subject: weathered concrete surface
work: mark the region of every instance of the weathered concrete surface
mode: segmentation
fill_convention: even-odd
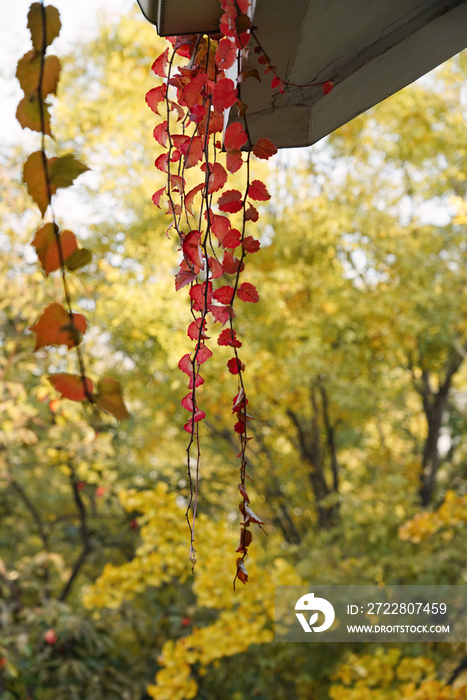
[[[452,56],[467,47],[467,0],[257,0],[253,22],[257,36],[281,77],[299,85],[334,80],[335,88],[329,95],[324,95],[321,87],[288,87],[284,95],[270,89],[271,74],[263,76],[263,68],[256,63],[257,55],[251,52],[246,67],[257,67],[262,78],[261,84],[252,78],[240,86],[242,100],[247,104],[250,129],[253,140],[266,135],[279,147],[295,147],[313,144],[346,122],[407,85]],[[147,13],[156,11],[160,4],[161,26],[165,34],[215,30],[220,13],[218,0],[138,0]],[[235,120],[235,108],[229,118]]]

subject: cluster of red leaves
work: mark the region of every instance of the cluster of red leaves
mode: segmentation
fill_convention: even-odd
[[[259,180],[250,181],[250,153],[261,159],[269,159],[278,151],[269,139],[261,138],[253,145],[250,140],[245,114],[246,107],[240,99],[238,86],[226,72],[237,63],[240,71],[242,51],[250,39],[249,0],[220,0],[224,11],[220,23],[221,35],[215,38],[198,35],[171,37],[172,52],[167,48],[153,63],[152,70],[162,81],[145,95],[148,106],[159,117],[153,133],[156,142],[165,150],[155,159],[155,166],[165,177],[165,185],[155,192],[152,202],[160,208],[166,203],[171,222],[168,230],[176,231],[181,259],[174,281],[177,291],[187,286],[192,318],[186,333],[194,343],[192,351],[182,356],[178,366],[188,377],[188,393],[182,400],[182,406],[191,416],[183,427],[190,435],[188,450],[188,471],[190,494],[187,516],[191,532],[190,555],[194,563],[194,534],[198,485],[199,455],[199,424],[207,416],[198,404],[198,388],[203,384],[202,365],[213,356],[207,344],[218,323],[221,329],[217,339],[217,345],[232,348],[234,356],[226,362],[229,372],[238,378],[238,390],[233,403],[234,428],[240,439],[240,485],[242,521],[236,576],[245,584],[248,578],[244,562],[252,537],[249,524],[262,522],[248,511],[249,498],[246,489],[246,448],[249,440],[247,424],[253,418],[246,413],[247,401],[243,379],[245,366],[237,354],[242,344],[234,330],[235,302],[257,303],[260,296],[252,283],[240,281],[246,257],[260,250],[260,241],[252,235],[246,235],[246,222],[257,222],[259,218],[256,202],[267,202],[270,198],[266,185]],[[244,189],[229,188],[229,178],[243,169],[245,179]],[[240,120],[231,122],[222,137],[225,115],[236,105]],[[195,478],[190,465],[190,449],[195,442],[198,448]],[[188,59],[186,66],[181,64],[180,57]],[[190,523],[189,512],[192,507],[193,515]]]
[[[52,209],[52,198],[59,188],[70,187],[76,178],[89,169],[71,154],[50,158],[45,154],[45,136],[52,136],[46,96],[57,92],[61,61],[55,56],[46,56],[46,49],[58,35],[61,27],[60,17],[56,8],[36,2],[31,5],[28,15],[28,22],[33,48],[19,60],[16,75],[25,94],[18,107],[16,116],[22,127],[41,133],[42,140],[41,149],[28,156],[23,168],[23,180],[31,197],[37,205],[43,218],[50,207],[51,221],[43,224],[36,232],[32,242],[45,275],[59,271],[62,279],[65,302],[65,307],[58,303],[49,304],[31,328],[36,338],[35,351],[48,346],[64,346],[68,349],[76,348],[80,375],[58,374],[50,376],[49,380],[61,397],[77,401],[88,401],[120,419],[129,416],[121,395],[120,384],[116,379],[103,378],[97,384],[97,392],[93,387],[93,383],[85,374],[84,363],[79,346],[88,324],[82,314],[73,313],[67,279],[67,272],[74,272],[91,262],[93,256],[89,250],[79,247],[75,234],[68,230],[61,230],[56,223]]]

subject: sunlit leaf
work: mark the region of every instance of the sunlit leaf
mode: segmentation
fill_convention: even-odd
[[[49,5],[42,9],[41,3],[35,1],[30,7],[28,14],[28,21],[27,26],[30,31],[32,44],[35,51],[41,52],[47,48],[59,34],[61,27],[60,15],[58,10],[53,6]],[[44,44],[44,28],[43,13],[45,13],[45,47]]]
[[[240,299],[245,302],[255,303],[259,301],[259,295],[256,289],[252,284],[245,282],[240,285],[237,291],[237,294]]]
[[[123,400],[120,383],[118,380],[111,378],[101,378],[97,384],[97,393],[93,396],[95,403],[98,407],[115,416],[119,421],[130,417]]]
[[[41,55],[33,51],[29,51],[18,61],[16,75],[21,87],[27,96],[32,92],[38,91],[41,67]],[[50,55],[45,58],[41,89],[42,100],[49,94],[56,94],[60,75],[60,61],[56,55]]]
[[[50,123],[50,115],[48,111],[49,106],[47,102],[42,102],[42,120],[41,117],[40,103],[37,92],[32,92],[23,98],[19,103],[16,112],[16,117],[22,128],[28,128],[34,131],[40,132],[43,130],[46,135],[51,136]]]
[[[92,260],[92,255],[91,251],[85,248],[81,248],[75,250],[65,261],[66,268],[70,271],[75,271],[89,264]]]
[[[44,214],[49,204],[50,204],[47,187],[47,181],[45,175],[44,160],[42,151],[36,151],[29,156],[26,161],[23,168],[23,181],[27,186],[30,195],[39,207],[42,215]],[[71,154],[64,156],[46,159],[46,165],[49,179],[50,191],[51,196],[55,194],[58,188],[63,188],[71,186],[76,178],[82,173],[90,169]]]
[[[49,382],[53,385],[56,391],[60,393],[62,398],[66,398],[75,401],[82,401],[87,398],[86,391],[90,395],[92,394],[93,386],[93,382],[89,378],[85,377],[85,385],[81,376],[76,375],[59,373],[48,377]]]
[[[73,313],[71,318],[61,304],[54,302],[47,307],[34,325],[28,328],[36,334],[36,342],[35,351],[47,346],[55,346],[66,345],[69,349],[79,344],[82,336],[86,331],[87,327],[86,319],[80,313]]]
[[[60,268],[60,258],[57,237],[58,236],[64,261],[67,262],[73,254],[77,251],[78,245],[74,233],[68,230],[59,231],[58,227],[52,223],[47,223],[37,231],[33,240],[32,245],[35,249],[46,275]]]

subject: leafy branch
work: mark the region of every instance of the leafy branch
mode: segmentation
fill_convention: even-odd
[[[25,94],[18,106],[16,116],[23,128],[28,128],[41,134],[41,149],[28,156],[23,168],[23,180],[31,197],[38,206],[43,220],[48,209],[51,221],[44,223],[36,232],[32,243],[46,276],[59,269],[62,282],[65,305],[55,302],[48,305],[34,325],[30,327],[36,337],[35,351],[48,346],[65,346],[76,350],[79,374],[56,374],[49,377],[50,382],[62,397],[76,401],[86,401],[95,412],[97,406],[121,419],[129,415],[123,402],[119,382],[114,379],[104,378],[99,381],[95,392],[92,380],[86,376],[84,359],[79,346],[87,329],[87,323],[84,315],[73,312],[67,273],[76,271],[90,263],[92,259],[91,251],[80,247],[73,231],[60,229],[56,221],[52,200],[58,189],[70,187],[78,176],[89,169],[72,154],[49,158],[45,149],[46,136],[51,137],[49,106],[45,99],[50,94],[56,94],[60,71],[60,60],[55,56],[46,56],[47,48],[59,34],[61,26],[59,12],[54,6],[45,6],[43,0],[32,4],[28,14],[28,22],[33,48],[19,60],[16,75]]]

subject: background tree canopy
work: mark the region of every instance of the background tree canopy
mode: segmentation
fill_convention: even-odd
[[[187,302],[174,292],[173,275],[178,260],[175,243],[164,236],[168,220],[150,202],[156,183],[151,165],[159,153],[143,94],[151,87],[149,68],[163,43],[138,14],[101,27],[100,34],[65,57],[58,98],[52,110],[57,155],[73,147],[94,172],[78,196],[89,223],[76,229],[81,241],[97,253],[93,263],[70,282],[77,310],[84,310],[93,329],[85,343],[90,373],[120,377],[132,418],[122,422],[57,398],[46,379],[48,372],[68,370],[66,350],[33,353],[33,337],[25,330],[36,321],[39,303],[55,300],[61,289],[52,274],[45,282],[28,245],[39,222],[20,180],[21,148],[12,148],[1,157],[0,310],[0,697],[4,700],[225,699],[376,700],[467,698],[464,644],[341,645],[272,644],[275,583],[466,583],[467,404],[466,133],[459,102],[460,67],[454,60],[334,133],[324,144],[294,156],[280,153],[268,171],[261,165],[273,197],[262,217],[261,254],[252,257],[250,279],[262,293],[260,303],[243,309],[238,321],[255,413],[252,467],[254,496],[267,520],[268,538],[262,536],[249,560],[250,587],[232,593],[231,554],[240,516],[232,477],[237,450],[224,409],[230,390],[222,348],[208,370],[213,378],[204,394],[206,440],[197,541],[198,563],[192,576],[184,514],[187,493],[181,381],[177,363],[186,343]]]

